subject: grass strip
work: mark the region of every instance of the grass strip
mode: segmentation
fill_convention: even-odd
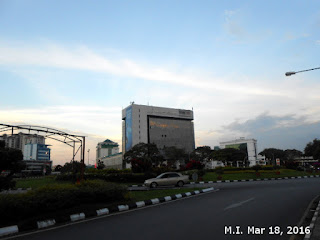
[[[129,194],[131,200],[134,201],[141,201],[150,199],[163,197],[173,195],[182,193],[191,192],[197,190],[204,189],[202,188],[182,188],[180,189],[173,189],[157,190],[139,191],[131,191]]]

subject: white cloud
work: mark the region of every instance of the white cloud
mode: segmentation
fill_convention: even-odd
[[[67,69],[74,69],[98,72],[103,72],[119,76],[123,76],[158,82],[162,82],[179,85],[206,91],[219,91],[255,95],[282,96],[288,96],[289,92],[282,90],[274,90],[270,88],[260,87],[252,82],[246,85],[240,84],[233,79],[229,79],[217,78],[205,73],[184,71],[184,72],[178,71],[143,63],[139,63],[129,59],[120,59],[116,60],[96,53],[85,46],[71,47],[69,48],[51,44],[39,45],[36,47],[29,45],[18,46],[2,42],[0,49],[0,65],[9,66],[22,66],[49,67]]]

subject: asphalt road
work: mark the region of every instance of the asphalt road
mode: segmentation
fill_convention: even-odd
[[[219,191],[151,207],[67,226],[21,237],[18,239],[52,239],[56,240],[71,239],[109,239],[113,240],[122,239],[138,240],[146,239],[154,240],[181,239],[185,240],[194,239],[215,239],[219,240],[228,239],[289,239],[290,235],[287,235],[287,227],[297,225],[308,205],[313,198],[320,193],[320,179],[315,177],[310,179],[298,179],[252,182],[227,183],[209,184],[220,189]],[[263,234],[248,234],[248,228],[253,226],[261,230],[261,228],[267,228]],[[269,226],[275,227],[279,226],[284,235],[270,235]],[[225,234],[225,227],[232,227],[231,232],[237,232],[236,226],[240,227],[240,235]]]

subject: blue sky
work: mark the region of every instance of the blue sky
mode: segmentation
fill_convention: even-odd
[[[320,127],[319,86],[319,70],[285,77],[284,72],[319,67],[320,39],[320,1],[130,1],[27,1],[1,0],[0,5],[0,80],[1,86],[0,123],[42,125],[87,135],[91,158],[95,157],[94,150],[97,142],[109,138],[121,144],[121,110],[131,102],[177,108],[194,109],[196,146],[207,145],[212,147],[223,141],[241,137],[252,137],[258,140],[259,152],[268,147],[303,149],[307,142],[319,137]],[[52,148],[52,157],[55,164],[69,161],[63,146],[55,144]]]

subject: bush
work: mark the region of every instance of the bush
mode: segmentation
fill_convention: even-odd
[[[254,165],[256,166],[252,166],[251,169],[257,172],[260,170],[262,170],[262,167],[259,165]]]
[[[199,169],[199,170],[204,168],[205,166],[204,164],[199,161],[193,160],[192,160],[188,162],[185,167],[185,170],[198,169]]]
[[[0,176],[0,191],[3,190],[7,190],[11,188],[14,188],[16,184],[17,183],[13,180],[12,176]]]
[[[124,170],[116,169],[103,169],[89,168],[88,170],[87,168],[85,172],[88,173],[102,174],[117,173],[132,173],[131,169],[122,169]]]
[[[158,174],[149,172],[147,173],[111,173],[107,174],[97,173],[85,173],[84,178],[86,180],[91,180],[98,179],[103,180],[108,182],[127,183],[127,182],[142,183],[147,179],[152,178],[158,176],[156,175]],[[56,180],[61,181],[67,181],[76,182],[77,179],[79,179],[80,175],[66,174],[61,174],[56,177]]]
[[[219,167],[215,169],[216,174],[218,174],[219,175],[224,173],[224,169],[221,167]]]
[[[6,194],[0,195],[0,225],[3,226],[11,222],[17,221],[33,216],[45,213],[53,213],[56,211],[70,208],[80,204],[109,203],[120,200],[124,200],[128,190],[124,187],[111,183],[107,183],[103,181],[96,180],[94,181],[85,181],[79,184],[65,184],[51,185],[21,194]]]

